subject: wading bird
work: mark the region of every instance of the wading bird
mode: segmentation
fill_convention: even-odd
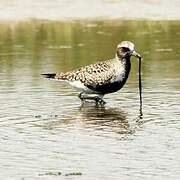
[[[139,59],[140,61],[141,57],[134,49],[134,45],[132,42],[128,41],[123,41],[117,45],[116,54],[115,53],[115,58],[104,61],[99,62],[83,67],[79,68],[79,69],[67,72],[53,73],[47,73],[41,74],[47,79],[60,81],[64,81],[68,83],[80,91],[79,98],[83,101],[88,99],[93,100],[98,104],[104,105],[105,101],[102,99],[105,94],[112,93],[117,91],[121,89],[126,82],[127,79],[131,68],[131,63],[130,59],[132,55],[133,56]],[[141,93],[140,96],[141,98]]]

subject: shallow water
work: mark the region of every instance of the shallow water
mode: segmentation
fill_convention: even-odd
[[[74,21],[66,23],[43,21],[24,22],[7,24],[3,23],[0,24],[0,115],[0,179],[108,179],[179,179],[180,175],[180,137],[180,111],[180,45],[180,22],[108,21]],[[143,116],[139,117],[138,70],[138,62],[132,58],[132,69],[128,81],[123,89],[116,93],[105,96],[107,104],[104,108],[98,108],[89,103],[82,106],[77,96],[77,92],[65,84],[41,79],[40,74],[44,72],[54,72],[71,70],[97,61],[113,57],[117,43],[122,40],[130,40],[134,42],[137,50],[143,57],[142,70],[143,92]]]

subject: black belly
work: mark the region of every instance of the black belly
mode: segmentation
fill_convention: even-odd
[[[115,92],[119,90],[123,87],[126,82],[127,81],[131,66],[130,59],[128,59],[126,60],[125,71],[125,77],[121,80],[123,81],[117,81],[109,83],[108,82],[102,85],[90,86],[92,85],[87,85],[88,88],[95,91],[100,94],[106,94]]]
[[[102,85],[98,85],[94,87],[94,86],[87,85],[88,88],[95,91],[100,94],[106,94],[115,92],[121,89],[125,83],[127,81],[125,80],[120,82],[107,83]]]

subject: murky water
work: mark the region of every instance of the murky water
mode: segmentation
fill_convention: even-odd
[[[109,21],[74,21],[66,23],[42,21],[31,21],[18,23],[0,24],[0,115],[0,179],[7,179],[108,179],[180,179],[180,174],[180,69],[180,22]],[[138,69],[138,62],[132,58],[132,69],[126,86],[120,91],[105,97],[107,104],[105,108],[97,108],[92,104],[81,105],[76,91],[62,83],[44,80],[39,75],[44,72],[56,72],[69,70],[101,60],[114,57],[116,45],[122,40],[130,40],[134,42],[137,50],[143,57],[142,71],[143,89],[143,117],[139,118]]]

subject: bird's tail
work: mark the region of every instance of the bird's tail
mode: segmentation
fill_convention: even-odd
[[[56,74],[57,73],[45,73],[41,74],[45,79],[55,80]]]

